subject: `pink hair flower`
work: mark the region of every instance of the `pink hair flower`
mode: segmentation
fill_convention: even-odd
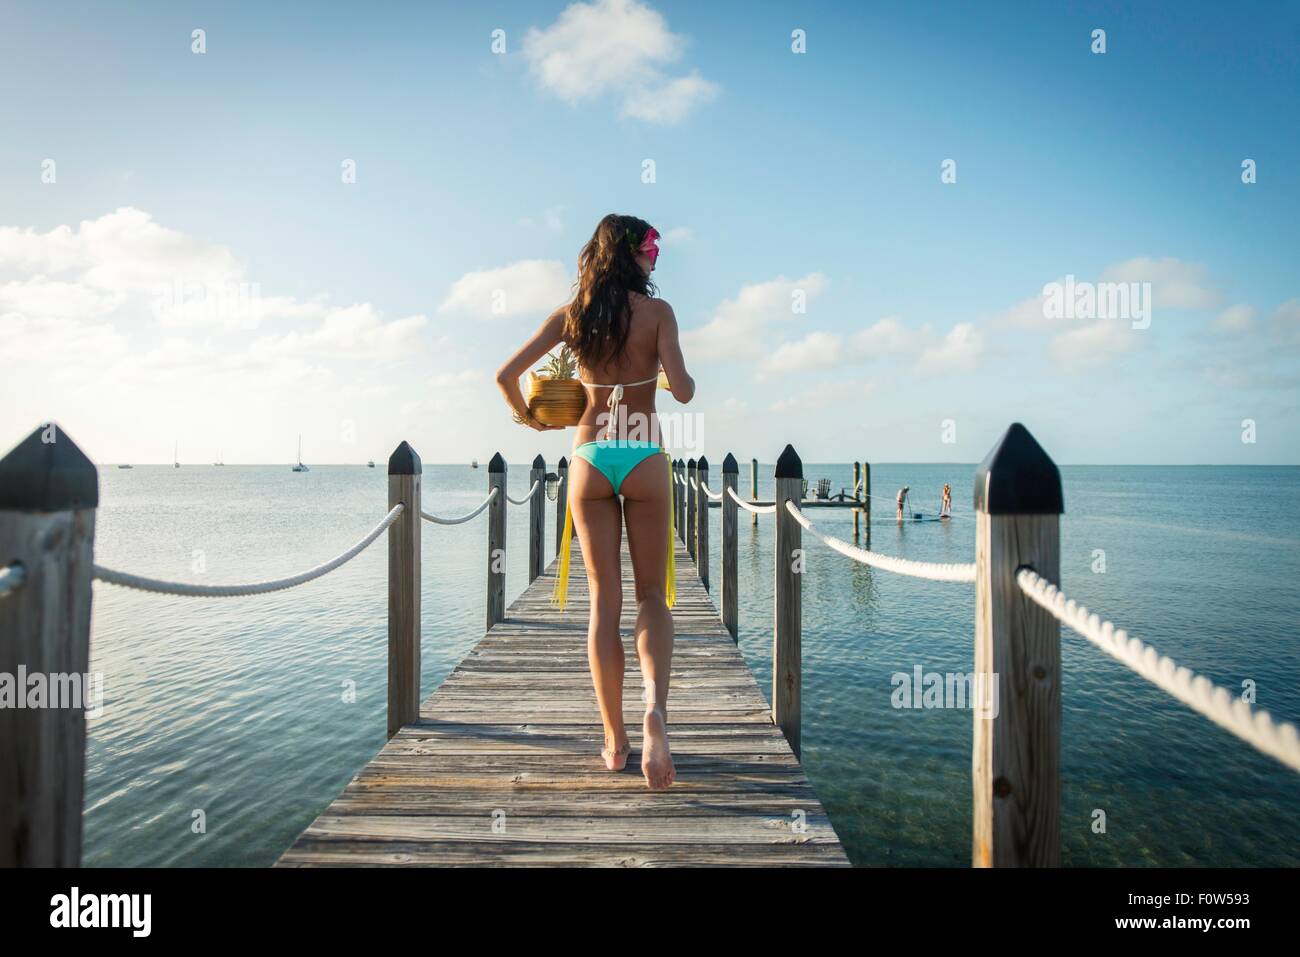
[[[659,232],[654,227],[650,227],[637,251],[649,257],[653,267],[657,261],[659,253],[658,241],[660,237]]]

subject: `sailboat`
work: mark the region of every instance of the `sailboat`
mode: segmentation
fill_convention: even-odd
[[[369,460],[368,463],[368,467],[371,468],[375,468],[375,463],[373,460]]]
[[[471,468],[475,469],[479,468],[479,466],[478,462],[475,458],[471,463]]]
[[[298,441],[298,463],[292,467],[292,472],[309,472],[309,467],[302,463],[301,448],[301,434]]]
[[[174,448],[174,461],[173,466],[176,470],[180,468],[178,457],[178,439]]]
[[[218,458],[214,465],[215,466],[220,467],[224,466],[224,462],[222,460],[222,456],[219,450]]]

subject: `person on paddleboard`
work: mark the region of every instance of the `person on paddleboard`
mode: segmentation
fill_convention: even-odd
[[[896,515],[897,521],[901,523],[904,519],[905,513],[905,508],[908,498],[908,494],[910,487],[904,485],[898,492],[896,498],[896,507],[897,505]]]

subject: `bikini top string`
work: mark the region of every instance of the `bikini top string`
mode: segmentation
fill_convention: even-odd
[[[585,385],[597,388],[608,388],[612,389],[607,405],[610,416],[605,437],[607,440],[612,438],[617,415],[617,408],[623,396],[624,388],[647,384],[658,381],[658,372],[654,377],[636,382],[611,384],[603,384],[579,380]]]

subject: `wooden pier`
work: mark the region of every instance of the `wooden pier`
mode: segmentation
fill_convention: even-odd
[[[550,606],[554,564],[531,584],[419,710],[418,719],[401,728],[281,858],[278,866],[489,865],[526,866],[848,866],[848,859],[823,809],[694,567],[686,547],[677,542],[676,634],[668,715],[677,779],[667,792],[650,792],[640,772],[642,685],[632,634],[635,614],[630,559],[624,551],[625,603],[622,624],[627,664],[623,710],[633,749],[625,772],[609,773],[600,758],[602,729],[586,657],[587,585],[579,547],[574,546],[568,609],[562,613]]]

